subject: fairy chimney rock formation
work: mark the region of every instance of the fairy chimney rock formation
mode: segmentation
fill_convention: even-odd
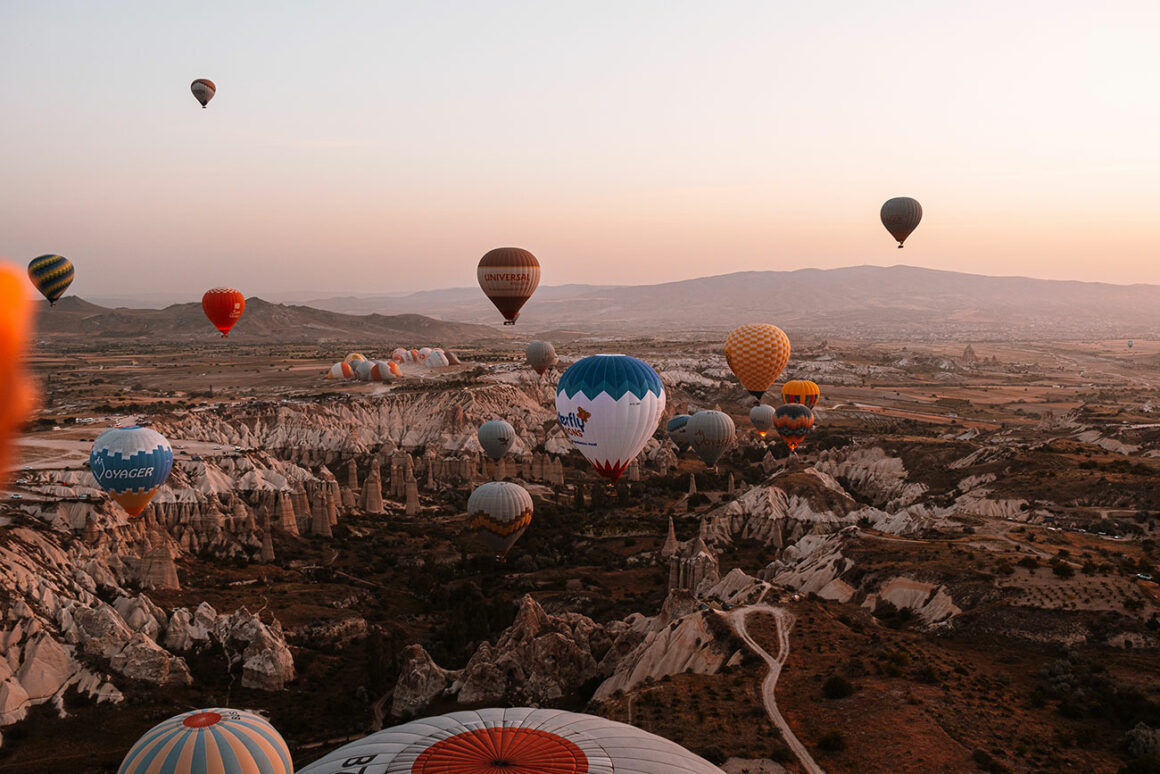
[[[418,485],[413,475],[406,483],[405,488],[406,492],[405,513],[409,516],[417,515],[419,507]]]

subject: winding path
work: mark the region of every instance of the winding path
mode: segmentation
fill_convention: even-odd
[[[729,613],[728,617],[734,629],[744,642],[768,664],[769,672],[762,684],[762,695],[765,708],[775,726],[779,729],[785,742],[808,774],[826,774],[814,760],[806,748],[795,735],[777,707],[775,689],[782,667],[790,652],[789,630],[792,625],[792,617],[783,609],[764,604],[738,608]],[[745,623],[746,615],[755,612],[766,612],[771,614],[775,620],[778,643],[778,653],[776,658],[763,649],[748,632]]]

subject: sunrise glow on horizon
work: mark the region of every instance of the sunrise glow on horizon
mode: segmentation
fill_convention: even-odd
[[[232,285],[254,295],[302,292],[375,294],[473,285],[478,258],[494,246],[522,246],[540,257],[544,285],[652,283],[739,271],[903,264],[973,273],[1160,285],[1160,103],[1153,80],[1160,69],[1160,3],[1141,1],[1099,5],[1048,2],[792,4],[780,2],[484,3],[208,4],[180,11],[149,2],[8,4],[0,14],[0,236],[0,258],[19,265],[44,252],[68,256],[78,268],[72,294],[86,296],[200,295],[214,285]],[[901,251],[877,220],[883,200],[910,195],[923,203],[924,221]],[[219,92],[204,111],[188,86],[198,76],[215,80]]]

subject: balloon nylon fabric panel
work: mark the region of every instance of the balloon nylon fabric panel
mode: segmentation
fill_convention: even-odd
[[[354,771],[360,774],[434,774],[436,770],[456,774],[472,774],[476,772],[511,772],[509,768],[477,768],[478,763],[462,761],[465,765],[438,769],[430,768],[428,751],[453,738],[456,749],[472,744],[487,744],[497,752],[504,738],[491,733],[491,729],[523,729],[521,744],[556,749],[555,765],[567,765],[562,749],[577,748],[586,760],[586,768],[575,767],[572,771],[596,774],[721,774],[720,769],[676,744],[638,728],[603,718],[560,710],[521,708],[489,708],[422,719],[381,731],[334,751],[320,760],[301,769],[297,774],[337,774]],[[543,769],[524,769],[520,774],[532,774]],[[579,760],[572,751],[574,766]],[[564,774],[558,768],[552,774]]]
[[[293,765],[286,744],[276,730],[263,718],[253,713],[223,708],[214,708],[185,713],[162,722],[145,734],[130,750],[119,770],[119,774],[203,774],[207,772],[221,772],[225,774],[293,774]]]

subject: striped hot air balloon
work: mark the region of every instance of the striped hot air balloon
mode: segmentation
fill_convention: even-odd
[[[764,392],[770,388],[784,369],[790,357],[790,341],[781,329],[771,324],[746,324],[734,329],[725,340],[724,351],[728,364],[745,389],[760,401]]]
[[[74,279],[75,270],[73,264],[65,257],[58,255],[42,255],[32,260],[28,267],[28,275],[31,281],[53,306],[65,292]]]
[[[111,428],[99,435],[95,441],[89,459],[91,472],[99,485],[131,516],[139,516],[169,476],[173,462],[173,454],[169,442],[154,430],[137,426]]]
[[[483,484],[475,489],[469,497],[467,508],[471,527],[488,546],[497,552],[498,557],[503,558],[528,527],[533,517],[533,502],[530,494],[521,486],[512,482],[496,481]]]
[[[665,392],[660,377],[649,365],[638,359],[620,354],[598,354],[581,359],[567,369],[558,382],[556,393],[556,406],[561,427],[575,446],[593,465],[600,474],[615,483],[655,431],[665,404]]]
[[[208,290],[203,296],[202,303],[204,313],[225,338],[243,314],[245,307],[245,296],[239,291],[232,288],[219,287]]]
[[[552,709],[510,708],[486,708],[421,719],[378,732],[340,748],[299,770],[298,774],[340,774],[362,772],[372,774],[584,774],[722,774],[719,768],[675,743],[634,726],[595,716]]]
[[[289,774],[293,774],[293,764],[287,745],[281,736],[267,720],[254,712],[224,708],[211,708],[190,711],[171,718],[155,726],[131,747],[117,774]]]
[[[343,361],[334,364],[329,370],[327,374],[327,379],[351,379],[355,377],[355,371],[349,363]]]
[[[792,380],[786,382],[782,388],[782,398],[785,403],[801,403],[812,409],[820,398],[820,389],[816,383],[808,380]]]
[[[24,281],[15,268],[0,264],[0,484],[6,478],[11,447],[10,440],[16,437],[20,428],[26,421],[34,405],[34,392],[25,374],[25,349],[32,331],[31,306]]]
[[[814,424],[815,420],[814,414],[810,408],[802,404],[790,403],[778,407],[775,413],[774,426],[781,438],[792,451],[802,442]]]
[[[535,291],[540,281],[540,264],[533,254],[526,250],[512,247],[504,247],[491,250],[482,257],[477,266],[477,279],[484,292],[505,318],[505,325],[514,325],[521,309]]]
[[[898,249],[903,248],[903,243],[921,222],[923,212],[920,203],[915,199],[908,197],[898,197],[887,200],[882,206],[880,213],[881,221],[889,232],[898,242]]]

